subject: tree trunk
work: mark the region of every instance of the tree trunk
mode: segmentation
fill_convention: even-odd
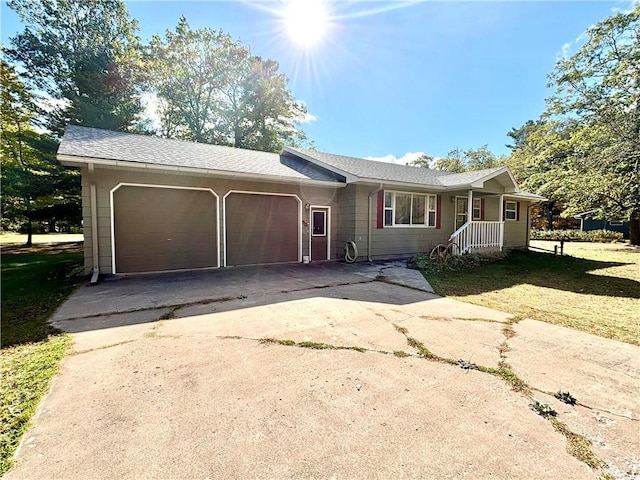
[[[56,219],[54,218],[50,218],[48,224],[49,222],[48,229],[49,233],[56,233]]]
[[[548,207],[547,214],[547,229],[550,230],[554,230],[553,223],[553,213],[555,202],[552,201],[547,203],[547,209]]]
[[[636,210],[631,213],[630,217],[629,226],[629,233],[630,243],[633,245],[640,245],[640,210]]]
[[[27,227],[27,236],[28,234],[27,241],[25,245],[25,246],[30,247],[32,246],[32,242],[33,228],[32,224],[31,205],[31,201],[30,197],[26,197],[26,214],[28,222]]]
[[[28,218],[27,233],[28,237],[25,246],[30,247],[33,245],[32,240],[33,231],[32,224],[32,220],[30,215]]]

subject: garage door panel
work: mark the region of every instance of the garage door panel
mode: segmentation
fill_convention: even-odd
[[[114,192],[114,228],[116,263],[116,271],[120,273],[213,267],[217,266],[217,200],[210,192],[201,190],[123,186]]]
[[[294,197],[270,195],[238,194],[234,193],[228,196],[225,203],[226,213],[225,221],[226,225],[227,265],[240,265],[294,262],[299,261],[298,202]]]

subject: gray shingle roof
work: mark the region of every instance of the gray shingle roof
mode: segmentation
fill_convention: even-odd
[[[468,185],[476,181],[484,178],[492,174],[504,169],[504,167],[494,167],[494,168],[458,173],[454,173],[439,177],[441,184],[445,186]]]
[[[285,151],[294,152],[317,160],[328,166],[341,170],[357,177],[385,181],[390,181],[406,183],[413,183],[423,185],[441,186],[442,184],[439,179],[445,176],[452,175],[447,172],[419,167],[409,166],[345,156],[297,148],[285,147]]]
[[[295,152],[316,159],[324,164],[338,169],[360,178],[407,183],[412,184],[448,187],[467,186],[476,181],[486,177],[503,169],[505,167],[498,167],[461,173],[452,173],[439,170],[390,163],[345,156],[290,147],[285,147],[286,151]]]
[[[138,135],[92,128],[69,125],[66,130],[58,150],[58,155],[81,157],[174,167],[184,167],[236,173],[263,175],[295,180],[336,181],[335,176],[306,162],[283,162],[279,154],[229,147],[174,140],[151,136]]]
[[[344,184],[348,175],[354,181],[362,179],[448,189],[465,188],[473,182],[501,174],[507,170],[502,167],[455,174],[438,170],[382,162],[285,146],[283,153],[279,154],[214,145],[174,140],[157,137],[131,134],[78,126],[68,126],[57,153],[66,161],[74,165],[73,157],[78,157],[78,164],[88,159],[129,162],[133,164],[188,168],[254,176],[265,176],[288,181],[317,181]],[[523,199],[527,194],[533,199],[542,199],[538,195],[517,191]]]

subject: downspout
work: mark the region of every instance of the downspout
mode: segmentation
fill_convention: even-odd
[[[90,184],[90,204],[91,220],[92,242],[92,275],[90,281],[90,285],[97,285],[100,272],[99,263],[99,251],[98,230],[97,207],[97,190],[95,180],[95,171],[94,166],[91,162],[88,167]]]
[[[384,184],[380,183],[378,188],[370,193],[369,192],[368,199],[368,224],[367,247],[367,258],[370,263],[372,260],[371,252],[372,248],[372,243],[371,239],[372,235],[372,210],[373,212],[372,203],[372,198],[376,195],[383,190],[383,185]]]

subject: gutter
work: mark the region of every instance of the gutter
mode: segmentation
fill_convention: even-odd
[[[372,246],[372,211],[373,211],[372,204],[372,200],[373,196],[377,194],[384,189],[382,183],[380,183],[378,188],[374,191],[370,192],[368,196],[368,224],[367,247],[367,258],[370,263],[372,260],[371,252]]]

